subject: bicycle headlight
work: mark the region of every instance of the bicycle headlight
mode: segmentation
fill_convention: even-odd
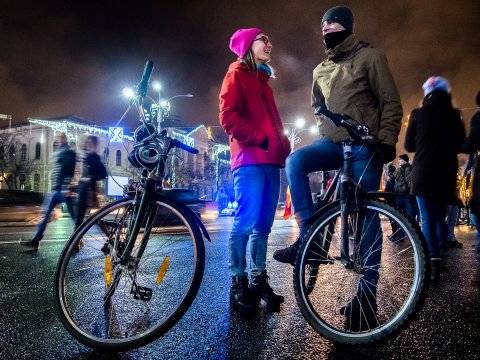
[[[162,155],[162,149],[159,144],[154,143],[150,143],[143,146],[137,148],[132,151],[128,156],[130,163],[134,166],[138,168],[144,167],[149,169],[153,169],[156,165],[160,159]]]

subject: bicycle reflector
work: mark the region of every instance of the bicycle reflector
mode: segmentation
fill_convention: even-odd
[[[166,256],[160,267],[157,277],[156,282],[157,287],[162,281],[168,269],[170,261],[170,257],[168,256]]]
[[[105,259],[104,271],[104,275],[107,287],[111,285],[112,277],[112,269],[110,256],[107,255]]]

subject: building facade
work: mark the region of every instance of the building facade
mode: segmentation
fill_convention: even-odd
[[[133,149],[132,131],[118,128],[114,129],[95,125],[92,121],[71,115],[46,119],[28,119],[28,123],[7,128],[0,128],[0,189],[20,189],[48,193],[51,187],[50,178],[52,170],[55,148],[54,139],[57,132],[64,132],[67,136],[70,145],[79,153],[84,136],[90,134],[98,136],[100,140],[99,153],[103,158],[109,176],[127,177],[130,182],[138,181],[139,169],[132,167],[128,160],[128,155]],[[232,192],[232,179],[228,159],[228,147],[217,143],[213,140],[209,129],[202,125],[195,128],[167,128],[168,135],[189,143],[200,151],[196,156],[177,148],[169,159],[164,184],[167,187],[192,189],[201,198],[214,201],[219,188],[223,187],[226,192]],[[108,196],[107,181],[101,181],[98,187],[99,193]]]

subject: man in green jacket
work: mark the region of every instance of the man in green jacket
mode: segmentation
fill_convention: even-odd
[[[313,71],[312,108],[323,106],[333,112],[347,115],[357,122],[368,126],[381,142],[381,156],[376,156],[370,161],[372,149],[359,145],[352,148],[354,156],[353,170],[354,180],[358,182],[361,176],[360,185],[364,191],[378,191],[382,172],[382,163],[387,163],[395,159],[396,153],[395,147],[400,129],[403,112],[399,94],[384,54],[381,50],[371,47],[368,43],[358,40],[353,33],[354,17],[350,8],[338,6],[328,10],[322,18],[322,31],[326,48],[327,59],[320,63]],[[334,125],[331,120],[320,115],[315,115],[321,139],[290,154],[286,161],[286,175],[291,191],[292,202],[300,232],[300,238],[293,244],[285,249],[277,250],[273,256],[277,261],[293,264],[302,238],[308,230],[307,221],[314,211],[308,175],[312,172],[339,169],[343,163],[342,142],[350,138],[345,129]],[[363,277],[375,285],[378,280],[378,270],[366,271]],[[366,283],[360,282],[359,291]]]

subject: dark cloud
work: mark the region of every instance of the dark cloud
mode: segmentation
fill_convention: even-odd
[[[299,115],[311,120],[310,95],[312,69],[324,58],[319,19],[325,10],[339,3],[331,1],[280,1],[262,2],[247,0],[213,1],[129,2],[95,1],[20,1],[3,2],[0,17],[2,51],[0,55],[0,113],[11,114],[18,123],[29,117],[45,117],[74,114],[105,124],[115,124],[127,105],[121,94],[122,87],[138,82],[146,60],[151,59],[156,63],[152,78],[162,81],[165,96],[188,93],[196,95],[191,99],[176,99],[173,111],[182,115],[184,123],[217,125],[218,93],[228,64],[236,59],[228,48],[229,37],[238,27],[261,27],[269,34],[274,45],[272,64],[277,71],[277,78],[271,82],[284,122],[292,122]],[[355,32],[359,38],[385,50],[400,91],[406,115],[420,102],[422,96],[421,85],[427,77],[434,74],[447,77],[451,82],[455,103],[462,108],[472,108],[480,85],[478,67],[480,44],[478,25],[479,1],[425,0],[421,2],[410,0],[393,1],[342,1],[352,8],[356,19]],[[128,121],[132,126],[135,121],[133,112]],[[468,119],[473,111],[467,110],[463,113]]]

